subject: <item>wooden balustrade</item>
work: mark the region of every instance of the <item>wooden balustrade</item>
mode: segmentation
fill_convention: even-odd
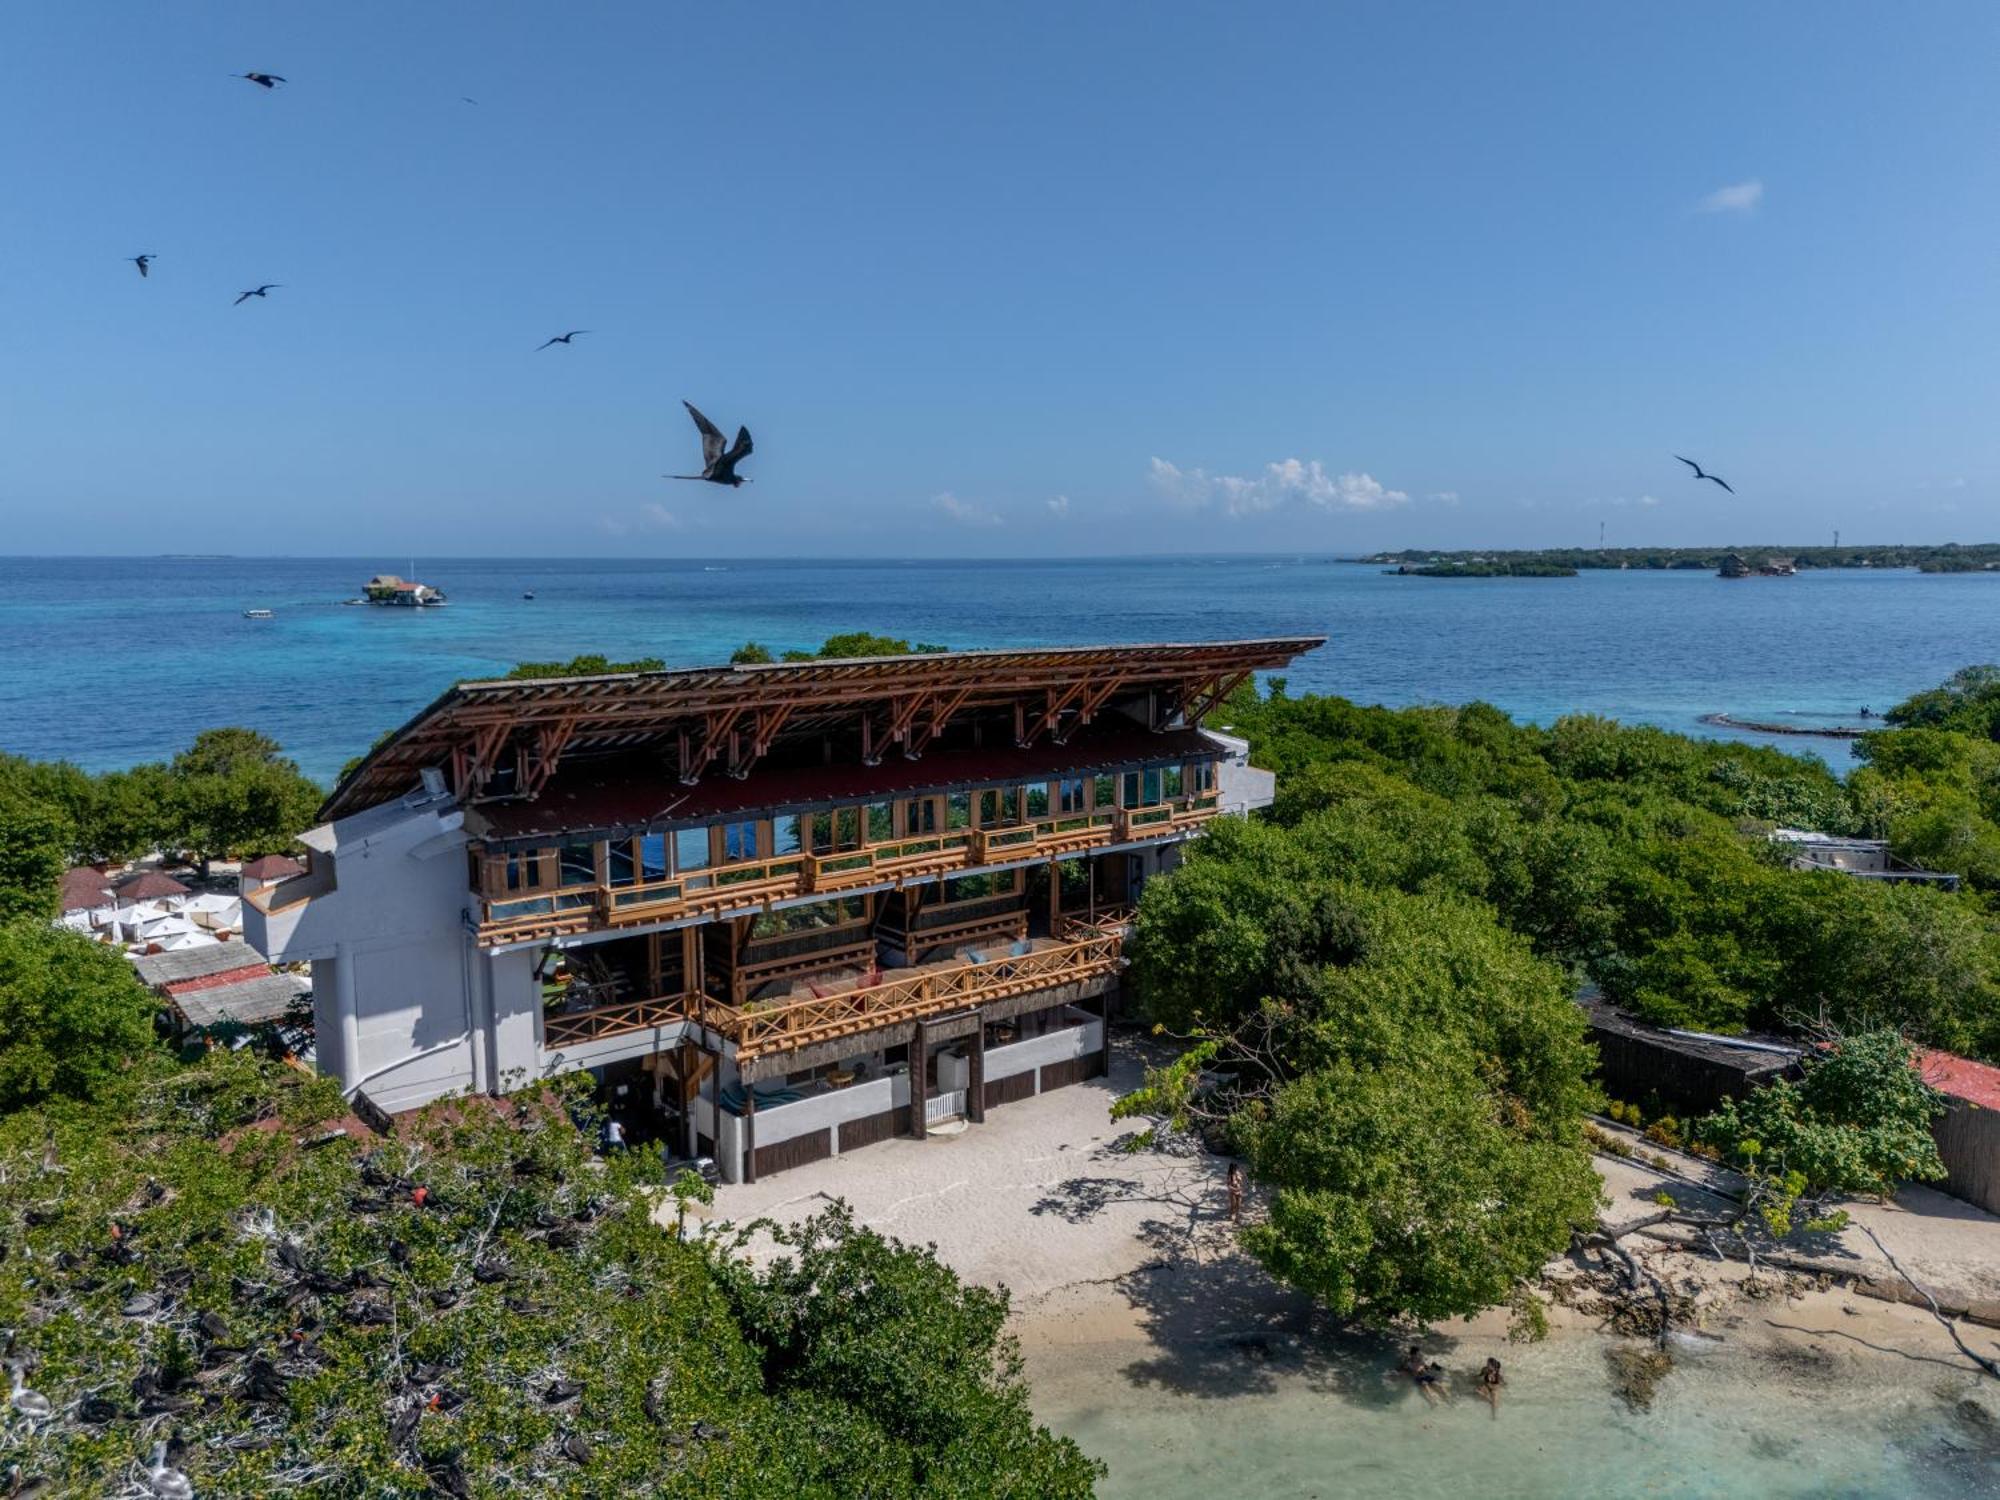
[[[486,899],[479,939],[487,944],[618,928],[680,917],[755,910],[783,900],[1039,859],[1055,858],[1140,839],[1190,832],[1217,814],[1219,797],[1214,791],[1145,807],[1050,815],[1002,827],[954,830],[825,854],[794,853],[767,859],[711,866],[648,882],[611,886],[584,884]]]
[[[1122,939],[1115,933],[1102,933],[1030,952],[918,972],[828,996],[763,1007],[739,1007],[708,1000],[702,1007],[700,1021],[734,1044],[739,1060],[827,1041],[841,1036],[1116,973],[1121,965]]]
[[[691,994],[678,994],[595,1007],[587,1010],[546,1014],[543,1023],[543,1047],[553,1049],[685,1020],[695,1015],[704,997]]]

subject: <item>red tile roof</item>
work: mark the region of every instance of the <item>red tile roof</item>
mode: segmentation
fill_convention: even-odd
[[[288,878],[305,873],[305,867],[296,860],[282,854],[270,854],[250,860],[241,867],[241,876],[256,880],[272,881]]]
[[[62,912],[91,909],[108,903],[112,885],[111,878],[93,867],[86,866],[69,869],[63,876],[61,882]]]
[[[1919,1048],[1917,1054],[1919,1071],[1922,1077],[1945,1094],[1985,1108],[2000,1109],[2000,1068],[1940,1051]]]
[[[120,901],[127,902],[186,895],[190,893],[190,888],[163,872],[156,870],[145,870],[129,876],[117,883],[114,889]]]

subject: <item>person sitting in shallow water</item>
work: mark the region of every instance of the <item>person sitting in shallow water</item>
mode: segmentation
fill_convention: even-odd
[[[1496,1420],[1499,1395],[1505,1381],[1498,1358],[1488,1357],[1477,1381],[1478,1395],[1487,1401]]]
[[[1444,1373],[1441,1367],[1424,1359],[1419,1345],[1412,1344],[1398,1369],[1411,1376],[1417,1388],[1429,1403],[1436,1404],[1442,1399],[1442,1378]]]

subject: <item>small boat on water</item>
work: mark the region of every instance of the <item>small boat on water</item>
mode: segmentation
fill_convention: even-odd
[[[269,620],[274,618],[274,611],[268,608],[247,608],[242,613],[244,618],[251,620]]]
[[[534,600],[536,596],[534,590],[528,590],[523,593],[523,599],[530,601]]]

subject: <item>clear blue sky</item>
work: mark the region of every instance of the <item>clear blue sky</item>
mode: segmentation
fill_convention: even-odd
[[[2000,538],[2000,11],[1988,4],[1576,5],[595,3],[63,4],[9,6],[0,31],[0,552],[744,555],[984,555],[1579,543],[1676,543]],[[742,491],[662,481],[696,461],[681,396],[758,437]],[[1688,478],[1676,450],[1730,478],[1737,498]],[[227,75],[254,68],[291,80],[272,95]],[[532,352],[549,335],[580,326],[575,346]],[[150,280],[121,258],[156,253]]]

